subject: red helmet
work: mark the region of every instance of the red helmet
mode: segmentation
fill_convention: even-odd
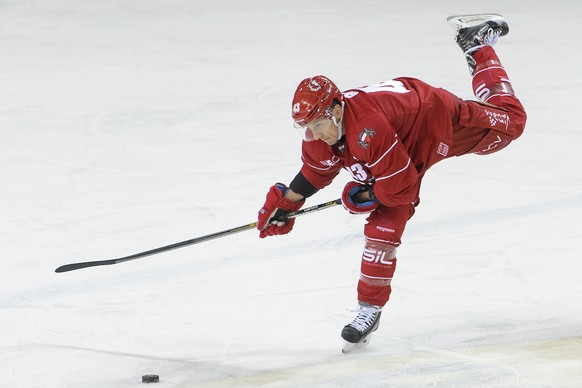
[[[294,95],[292,105],[292,117],[296,124],[303,126],[323,115],[331,119],[332,115],[331,105],[336,98],[340,103],[344,100],[341,92],[335,84],[325,76],[319,75],[301,81]]]

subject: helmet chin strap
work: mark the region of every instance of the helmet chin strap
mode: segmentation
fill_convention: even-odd
[[[343,124],[342,122],[344,110],[344,102],[342,102],[341,105],[342,110],[341,112],[341,116],[338,122],[335,116],[332,116],[332,121],[336,126],[338,130],[338,135],[337,140],[339,141],[343,135]]]

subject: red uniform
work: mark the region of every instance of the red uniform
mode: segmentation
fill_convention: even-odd
[[[374,183],[374,192],[381,205],[368,217],[364,232],[366,243],[362,257],[361,275],[358,287],[358,300],[380,306],[386,303],[391,292],[390,283],[396,264],[395,252],[400,243],[407,220],[413,215],[415,206],[419,203],[419,193],[422,177],[429,168],[440,160],[469,153],[486,154],[500,150],[522,134],[526,119],[524,109],[513,93],[508,77],[491,47],[485,47],[474,55],[477,64],[473,78],[473,91],[484,103],[462,100],[444,89],[433,87],[419,80],[411,78],[399,78],[386,82],[343,92],[345,104],[341,123],[344,136],[340,142],[332,147],[322,141],[303,142],[301,174],[316,188],[320,189],[330,184],[341,168],[345,168],[355,180],[364,183]]]

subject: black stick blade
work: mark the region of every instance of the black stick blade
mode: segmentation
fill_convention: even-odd
[[[54,272],[59,273],[71,271],[85,268],[99,266],[116,264],[118,260],[104,260],[102,261],[96,261],[76,263],[69,264],[58,267]]]

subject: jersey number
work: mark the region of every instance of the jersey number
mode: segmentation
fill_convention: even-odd
[[[389,80],[376,84],[369,85],[357,89],[359,89],[368,93],[381,92],[386,92],[401,93],[401,94],[410,92],[404,85],[402,82],[394,80]]]
[[[353,178],[358,181],[362,182],[366,182],[368,179],[368,175],[361,164],[354,164],[350,166],[350,170],[349,170]]]

